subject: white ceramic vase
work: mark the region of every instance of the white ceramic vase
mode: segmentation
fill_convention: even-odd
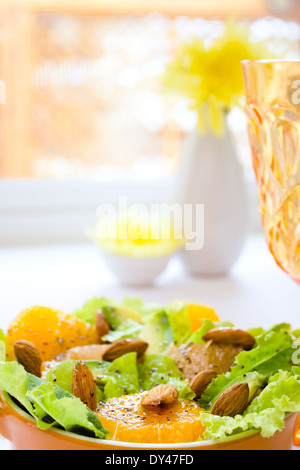
[[[196,250],[183,249],[182,254],[182,259],[186,268],[191,274],[202,275],[219,275],[226,274],[236,261],[242,249],[247,234],[248,222],[248,205],[241,166],[236,157],[236,153],[230,132],[227,127],[224,134],[221,138],[210,132],[203,135],[195,131],[188,136],[182,148],[181,164],[178,173],[177,200],[182,204],[204,204],[204,244],[202,249]]]

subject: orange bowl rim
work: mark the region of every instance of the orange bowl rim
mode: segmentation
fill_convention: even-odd
[[[103,445],[109,446],[109,445],[113,446],[117,445],[119,446],[131,448],[133,447],[143,449],[154,449],[159,450],[159,448],[164,449],[173,449],[188,448],[193,449],[193,447],[215,446],[237,440],[243,440],[261,432],[258,430],[249,430],[223,439],[219,439],[218,441],[211,440],[187,442],[185,443],[164,444],[140,443],[119,441],[115,441],[107,439],[101,439],[84,436],[58,429],[52,428],[47,430],[79,441],[83,441],[87,443]],[[28,413],[22,410],[12,399],[9,394],[0,389],[0,392],[7,405],[17,414],[24,419],[29,421],[37,427],[34,418]],[[44,430],[40,430],[41,432],[45,432]]]

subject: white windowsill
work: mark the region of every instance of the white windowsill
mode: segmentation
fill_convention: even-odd
[[[169,202],[172,192],[172,178],[156,182],[148,181],[121,181],[117,179],[113,181],[55,180],[0,180],[0,245],[16,245],[58,243],[74,243],[86,241],[85,231],[95,224],[97,219],[96,212],[99,205],[107,203],[117,205],[120,196],[126,196],[128,204],[139,203],[145,204]]]
[[[126,196],[129,205],[136,203],[148,205],[167,203],[171,201],[175,186],[175,178],[166,178],[156,181],[136,181],[120,179],[115,179],[111,181],[73,180],[0,180],[0,245],[4,246],[13,245],[20,245],[70,243],[79,243],[87,241],[86,231],[95,225],[97,218],[96,213],[99,205],[107,203],[117,205],[121,196]],[[257,197],[256,188],[252,181],[246,181],[250,212],[250,227],[252,232],[260,231],[260,222],[257,207]]]

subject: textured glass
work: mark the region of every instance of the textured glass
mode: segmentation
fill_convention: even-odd
[[[243,69],[246,99],[246,109],[254,169],[259,193],[259,203],[261,216],[266,239],[270,250],[278,265],[295,280],[300,284],[300,61],[256,61],[243,63]]]

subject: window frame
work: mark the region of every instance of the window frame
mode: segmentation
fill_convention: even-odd
[[[155,12],[172,16],[201,16],[207,18],[223,18],[227,16],[232,16],[234,11],[234,17],[238,18],[266,16],[272,13],[270,5],[263,0],[253,0],[246,3],[239,0],[212,0],[209,2],[193,0],[174,0],[171,2],[168,0],[151,0],[151,2],[136,0],[100,0],[65,0],[13,0],[2,0],[2,5],[6,7],[17,8],[22,8],[40,13],[68,13],[79,14],[118,15],[143,15]],[[294,12],[289,12],[290,17],[293,17]]]

